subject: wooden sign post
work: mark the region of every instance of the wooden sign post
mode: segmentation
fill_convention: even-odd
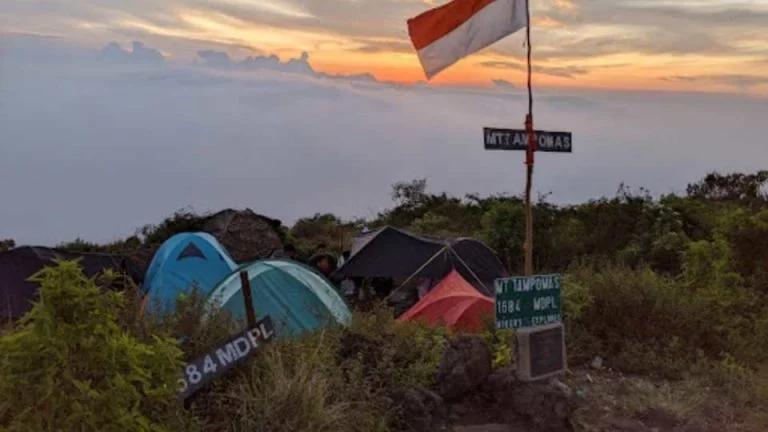
[[[555,132],[527,130],[494,128],[484,127],[484,150],[503,150],[526,151],[526,162],[527,169],[525,193],[526,236],[525,247],[525,276],[533,276],[533,263],[532,259],[533,249],[533,223],[531,197],[531,192],[533,176],[534,154],[535,151],[558,153],[572,153],[572,132]]]
[[[525,245],[525,276],[499,279],[495,283],[496,311],[496,328],[501,329],[517,329],[517,377],[524,382],[548,378],[563,373],[567,367],[561,305],[561,291],[562,279],[560,275],[533,275],[533,223],[531,193],[535,152],[571,153],[573,141],[571,132],[537,131],[533,129],[531,114],[526,117],[526,130],[512,129],[484,128],[484,149],[489,150],[503,150],[526,151],[525,163],[527,168],[525,191],[526,236]]]

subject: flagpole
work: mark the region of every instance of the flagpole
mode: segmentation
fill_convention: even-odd
[[[526,177],[525,200],[526,230],[525,253],[525,276],[533,276],[533,263],[532,259],[533,247],[533,220],[531,200],[531,195],[534,161],[534,154],[536,142],[533,125],[533,97],[532,93],[531,30],[530,13],[529,0],[526,0],[526,24],[527,66],[528,111],[526,118],[525,125],[528,137],[528,145],[525,162],[527,169]]]

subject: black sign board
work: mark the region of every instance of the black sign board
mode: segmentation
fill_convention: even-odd
[[[255,326],[238,334],[225,343],[185,365],[182,375],[178,382],[179,386],[178,396],[182,401],[218,377],[250,358],[260,349],[262,344],[270,342],[274,337],[274,329],[272,319],[268,316],[257,322]]]
[[[486,127],[484,130],[484,149],[489,150],[527,150],[528,144],[528,133],[524,130],[490,128]],[[536,151],[541,152],[572,153],[572,132],[566,132],[534,131],[537,143]]]
[[[560,371],[564,368],[564,358],[565,354],[563,350],[564,345],[563,340],[564,335],[562,325],[551,329],[531,333],[529,337],[529,346],[531,362],[531,366],[530,373],[533,378],[540,376],[547,375]]]

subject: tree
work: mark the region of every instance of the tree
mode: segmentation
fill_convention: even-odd
[[[300,219],[294,224],[290,231],[290,238],[297,242],[296,246],[303,254],[311,254],[317,244],[322,243],[326,244],[330,250],[339,253],[350,247],[352,238],[358,234],[364,224],[362,220],[345,221],[333,214],[329,213],[316,213],[314,216]]]
[[[427,182],[426,178],[409,181],[411,182],[398,182],[393,185],[391,195],[393,200],[400,206],[413,208],[423,204],[427,199],[426,188]]]
[[[3,252],[12,249],[16,247],[16,242],[12,239],[2,239],[4,240],[0,240],[0,252]]]
[[[764,206],[768,200],[768,194],[766,190],[768,183],[768,171],[763,170],[752,174],[734,173],[724,175],[717,172],[709,172],[702,180],[688,185],[686,189],[688,197],[717,201],[734,202],[754,206]]]

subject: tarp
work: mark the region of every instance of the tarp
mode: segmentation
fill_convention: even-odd
[[[148,269],[141,290],[147,295],[146,301],[150,308],[161,308],[168,311],[174,310],[178,295],[191,292],[195,287],[202,295],[206,296],[237,267],[229,255],[213,236],[205,232],[177,234],[168,239],[156,252]]]
[[[443,239],[416,235],[403,230],[387,226],[354,239],[351,255],[332,277],[340,279],[355,277],[407,278],[413,275],[436,280],[440,280],[455,269],[468,281],[479,290],[487,294],[492,294],[494,280],[501,277],[507,277],[508,273],[501,261],[490,248],[478,240],[469,238]]]
[[[483,330],[484,320],[493,319],[495,304],[494,300],[481,294],[475,289],[456,271],[452,271],[443,279],[426,295],[420,301],[398,318],[398,321],[410,321],[423,320],[431,324],[444,325],[452,329],[476,332]]]
[[[293,335],[315,330],[332,323],[347,325],[351,318],[351,313],[343,300],[328,280],[305,265],[293,261],[278,259],[268,259],[255,262],[239,269],[246,272],[250,283],[252,303],[257,319],[270,315],[278,336]],[[236,318],[242,320],[246,318],[246,312],[239,270],[235,271],[215,288],[209,298],[210,303],[229,312]]]
[[[78,260],[85,276],[94,277],[108,269],[119,272],[123,270],[123,257],[119,255],[88,253],[74,253],[46,247],[28,246],[22,246],[0,253],[0,320],[14,320],[20,318],[30,310],[33,302],[38,298],[38,284],[27,279],[46,266],[55,265],[54,259],[71,260]]]

